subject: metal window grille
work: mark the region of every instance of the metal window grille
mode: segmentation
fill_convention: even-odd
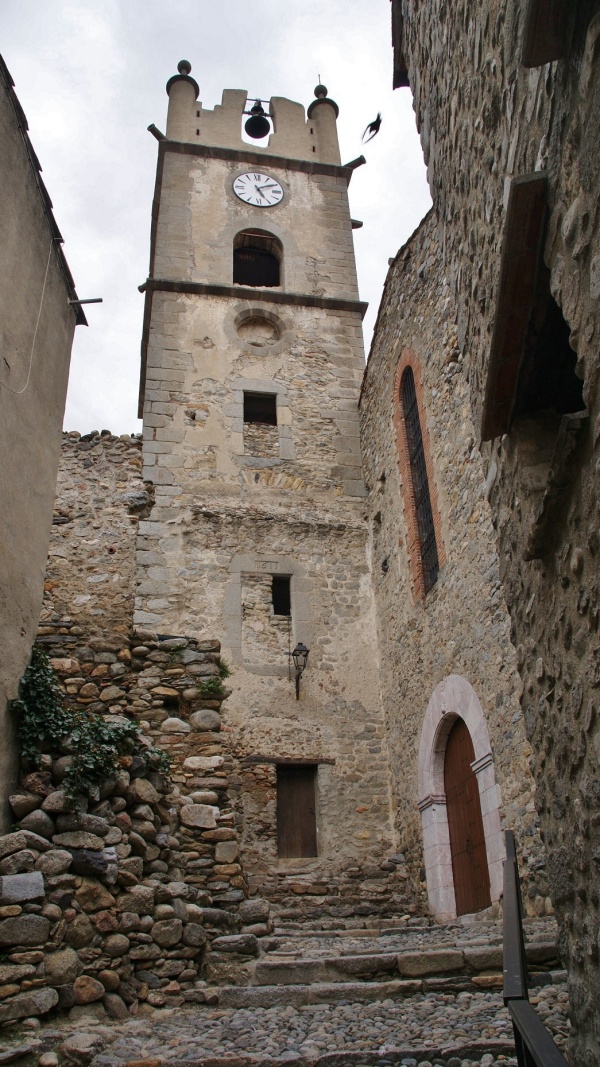
[[[413,372],[409,366],[403,373],[401,385],[401,396],[406,432],[409,459],[420,548],[425,594],[431,589],[437,580],[439,569],[439,563],[422,436]]]

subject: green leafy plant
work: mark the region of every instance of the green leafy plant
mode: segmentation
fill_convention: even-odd
[[[56,748],[70,731],[72,719],[64,706],[63,695],[58,686],[47,656],[39,646],[34,645],[30,662],[25,671],[20,686],[20,698],[12,702],[11,707],[18,717],[18,730],[22,753],[25,758],[37,764],[42,747],[46,744]]]
[[[102,716],[78,707],[70,707],[66,703],[48,659],[42,648],[34,644],[31,660],[22,677],[19,699],[12,702],[12,708],[18,719],[18,729],[22,755],[36,766],[43,751],[54,750],[65,744],[72,752],[72,761],[62,786],[73,804],[78,796],[96,796],[99,784],[118,773],[122,756],[141,755],[147,766],[168,775],[170,761],[166,753],[146,742],[138,725],[132,721],[109,723]]]
[[[221,679],[225,679],[231,676],[231,669],[229,665],[225,659],[221,658],[219,664],[219,674]]]
[[[206,695],[213,694],[220,694],[223,692],[222,677],[211,676],[202,679],[199,688],[201,693]]]

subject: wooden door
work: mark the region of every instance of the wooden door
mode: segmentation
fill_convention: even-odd
[[[489,872],[488,868],[483,825],[477,779],[471,767],[475,757],[471,737],[464,721],[458,718],[449,735],[445,754],[444,777],[451,852],[457,915],[478,912],[491,904]]]
[[[316,765],[280,764],[277,768],[277,821],[278,853],[279,857],[308,857],[317,855],[316,822]]]

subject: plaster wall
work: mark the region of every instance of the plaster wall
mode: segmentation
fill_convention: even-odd
[[[6,796],[16,779],[17,767],[12,725],[6,703],[17,696],[19,680],[29,656],[39,616],[59,454],[61,427],[76,314],[67,302],[71,294],[59,257],[55,236],[58,231],[44,203],[24,138],[27,124],[3,75],[0,80],[0,185],[3,194],[0,209],[0,509],[0,553],[3,561],[0,585],[0,736],[0,827],[7,823]]]

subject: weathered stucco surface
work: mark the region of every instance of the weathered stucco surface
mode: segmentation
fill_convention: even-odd
[[[17,696],[19,681],[29,656],[39,616],[60,446],[60,438],[76,313],[67,301],[74,294],[56,238],[58,230],[40,193],[38,172],[33,167],[24,138],[26,122],[10,86],[9,74],[3,64],[0,73],[0,185],[2,192],[0,211],[0,554],[3,563],[0,584],[0,731],[0,829],[9,817],[5,799],[16,775],[16,752],[7,703]]]
[[[506,179],[531,173],[546,173],[548,216],[543,251],[551,291],[567,323],[589,417],[580,430],[570,465],[562,468],[565,448],[556,417],[553,425],[543,413],[516,422],[507,434],[481,449],[489,475],[493,521],[497,531],[501,575],[523,687],[522,707],[527,736],[532,746],[538,808],[549,860],[550,891],[562,922],[574,1023],[574,1057],[580,1064],[600,1063],[597,999],[600,883],[598,861],[600,843],[599,792],[598,646],[597,513],[599,225],[598,190],[600,70],[597,62],[600,20],[596,2],[569,5],[561,59],[530,69],[520,63],[528,5],[491,3],[478,10],[466,2],[418,4],[405,0],[397,6],[404,19],[396,45],[405,55],[439,228],[441,274],[445,275],[457,314],[458,342],[471,395],[476,441],[480,433],[496,304],[507,199]],[[530,550],[536,504],[548,486],[553,512],[535,559]],[[550,478],[550,468],[560,475],[559,493]]]

